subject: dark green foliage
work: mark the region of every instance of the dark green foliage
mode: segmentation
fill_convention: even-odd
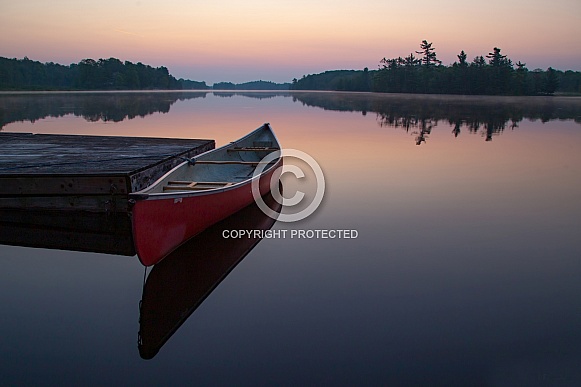
[[[487,54],[487,58],[489,58],[489,66],[484,67],[484,68],[488,75],[487,79],[488,83],[486,90],[486,94],[501,95],[514,94],[510,92],[511,80],[513,70],[513,66],[511,60],[506,58],[506,56],[501,54],[501,50],[502,49],[495,47],[492,53]]]
[[[442,63],[437,57],[434,46],[432,48],[433,43],[426,42],[428,40],[423,40],[420,45],[421,50],[415,53],[422,54],[422,58],[420,59],[420,63],[427,67],[436,65]]]
[[[545,77],[544,92],[548,94],[555,94],[553,93],[557,90],[559,83],[559,81],[556,70],[552,69],[554,68],[549,67],[545,73]]]
[[[290,87],[291,90],[323,90],[346,91],[371,91],[372,77],[371,73],[366,67],[363,71],[349,70],[344,70],[328,71],[324,73],[304,76],[299,80],[294,79]]]
[[[462,51],[458,56],[458,61],[449,66],[442,66],[438,60],[432,44],[424,40],[419,47],[423,50],[416,52],[424,55],[418,60],[413,60],[412,56],[405,59],[381,59],[380,68],[375,75],[372,89],[379,92],[447,94],[490,95],[551,95],[558,91],[561,84],[575,90],[574,76],[568,76],[572,82],[563,82],[563,73],[549,68],[545,73],[541,70],[529,72],[524,63],[518,62],[515,69],[513,62],[501,53],[501,49],[496,47],[486,57],[488,61],[482,56],[475,57],[472,63],[468,64],[466,52]]]
[[[260,81],[254,81],[238,84],[227,82],[223,82],[217,83],[213,85],[213,89],[220,90],[289,90],[291,85],[288,83],[282,83],[282,84],[266,81],[258,80]]]
[[[568,93],[576,93],[581,94],[581,72],[568,70],[564,72],[557,71],[557,75],[559,79],[559,86],[557,90],[561,92]]]
[[[394,93],[459,94],[466,95],[550,95],[556,92],[569,93],[581,93],[581,72],[571,71],[562,72],[554,69],[529,71],[524,63],[519,62],[515,64],[501,53],[501,49],[496,47],[487,56],[477,56],[469,63],[467,59],[467,54],[462,50],[458,56],[458,61],[448,66],[443,66],[437,56],[433,44],[425,40],[420,43],[420,58],[411,53],[404,58],[383,58],[377,71],[336,70],[314,75],[303,76],[300,80],[294,79],[290,89],[297,90],[372,91]]]
[[[467,57],[466,53],[462,50],[458,56],[457,56],[459,61],[458,62],[458,66],[466,68],[468,65],[467,60],[466,62]]]
[[[77,74],[77,69],[74,67],[70,67],[52,63],[43,64],[37,61],[32,61],[26,57],[21,60],[11,59],[0,57],[0,90],[25,89],[29,90],[46,89],[50,90],[63,88],[68,89],[73,88]]]
[[[236,89],[236,85],[234,83],[228,82],[221,82],[213,84],[212,88],[216,90],[234,90]]]
[[[493,67],[503,67],[509,65],[510,60],[506,59],[506,56],[500,54],[501,49],[496,47],[495,46],[492,53],[490,53],[485,57],[489,58],[489,64]]]
[[[163,66],[156,68],[140,63],[135,64],[129,61],[123,62],[115,58],[94,60],[90,59],[85,59],[78,63],[67,66],[51,63],[43,63],[25,58],[21,60],[0,58],[0,90],[129,90],[140,89],[144,90],[159,89],[182,89],[182,83],[170,75],[168,69]]]
[[[203,81],[202,82],[189,80],[188,80],[180,78],[178,81],[181,85],[183,90],[205,90],[211,88],[205,84],[207,83]]]

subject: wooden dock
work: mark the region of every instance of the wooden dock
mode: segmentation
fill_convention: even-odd
[[[30,134],[26,133],[0,133],[0,209],[68,210],[100,212],[127,212],[127,193],[138,191],[148,186],[172,168],[183,161],[180,157],[192,157],[215,148],[214,140],[67,135]]]

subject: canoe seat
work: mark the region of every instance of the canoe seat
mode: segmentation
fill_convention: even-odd
[[[254,141],[253,143],[253,147],[271,147],[273,146],[273,142],[271,141]]]
[[[198,160],[197,159],[196,164],[222,165],[231,165],[235,164],[246,165],[257,165],[262,163],[258,161],[251,161],[231,160]]]
[[[228,152],[233,152],[248,151],[253,152],[272,151],[276,151],[280,150],[280,148],[272,147],[262,147],[255,146],[251,147],[236,147],[229,149],[228,148]]]
[[[219,188],[224,188],[232,185],[232,182],[204,182],[182,181],[168,181],[167,185],[163,187],[163,191],[190,191],[205,190]]]

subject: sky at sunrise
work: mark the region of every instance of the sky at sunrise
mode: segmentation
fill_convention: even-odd
[[[174,77],[203,81],[210,85],[220,81],[243,82],[262,79],[277,82],[288,82],[303,75],[338,69],[377,69],[380,59],[404,56],[418,49],[423,38],[433,43],[439,58],[447,65],[454,62],[460,50],[464,50],[471,61],[476,55],[486,55],[496,46],[513,61],[525,62],[529,69],[552,67],[563,70],[581,70],[581,0],[490,0],[483,2],[452,0],[407,0],[403,1],[373,0],[216,0],[208,1],[186,0],[95,0],[0,0],[0,56],[65,64],[76,63],[85,58],[114,58],[148,64],[155,67],[166,66]]]

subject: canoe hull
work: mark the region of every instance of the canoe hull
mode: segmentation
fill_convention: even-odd
[[[253,203],[240,211],[210,227],[175,250],[151,270],[144,285],[140,305],[138,345],[139,353],[143,359],[151,359],[229,273],[261,241],[260,234],[242,238],[223,238],[223,230],[270,230],[276,221],[263,213],[257,205]],[[274,200],[273,195],[267,194],[263,198],[265,204],[276,214],[280,212],[282,205]]]
[[[137,254],[142,264],[146,266],[154,265],[186,241],[212,225],[251,204],[254,200],[251,187],[251,180],[233,187],[195,195],[181,194],[167,195],[162,198],[153,198],[146,200],[136,200],[131,211],[132,216],[133,234]],[[282,160],[278,160],[276,164],[259,177],[260,194],[265,195],[270,189],[271,179],[279,180]]]

